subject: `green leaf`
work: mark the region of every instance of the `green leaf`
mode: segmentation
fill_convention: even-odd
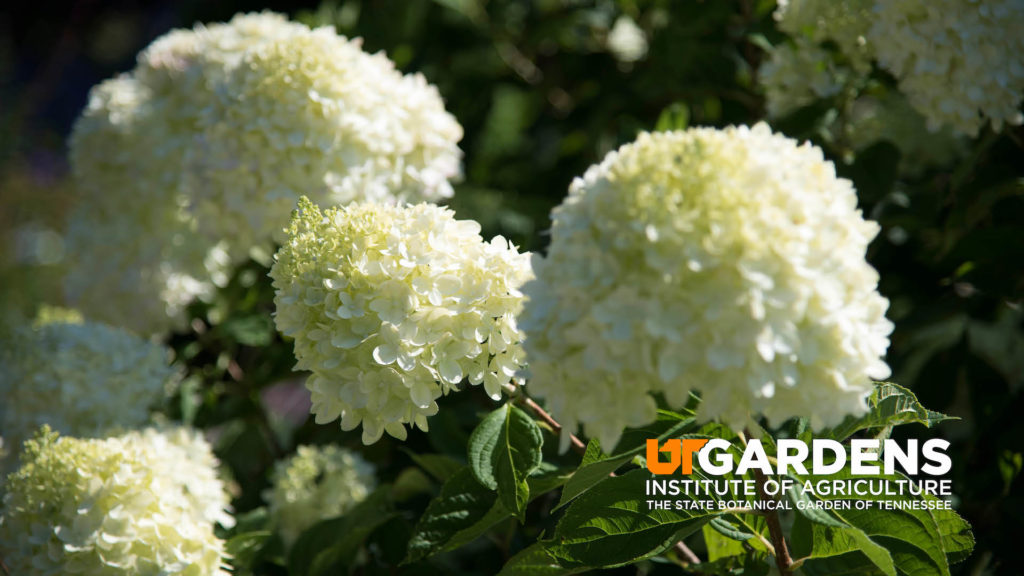
[[[289,555],[288,562],[289,574],[296,576],[315,576],[338,573],[340,569],[350,565],[366,537],[375,529],[395,515],[389,500],[391,487],[386,485],[381,487],[364,500],[340,517],[320,522],[304,532],[294,544]]]
[[[955,511],[943,509],[881,508],[876,504],[880,502],[938,501],[932,496],[892,495],[888,489],[881,494],[859,494],[856,498],[873,502],[869,509],[838,510],[827,512],[797,505],[799,512],[798,519],[803,518],[811,524],[810,528],[794,524],[794,550],[805,541],[812,559],[842,555],[855,550],[868,559],[876,567],[889,575],[888,563],[877,547],[883,547],[890,558],[895,571],[908,574],[933,574],[946,576],[950,575],[949,564],[963,560],[973,550],[974,540],[969,526]],[[813,496],[803,493],[799,486],[789,494],[796,504],[801,499],[807,501],[844,499],[848,497],[829,495]],[[824,574],[835,568],[833,564],[809,561],[805,571]],[[808,477],[804,479],[814,482],[820,479],[841,480],[852,478],[851,472],[847,469],[827,477]],[[868,476],[858,475],[857,478],[875,481],[892,481],[907,478],[900,476]],[[857,555],[848,558],[847,565],[852,566]]]
[[[268,530],[256,531],[241,533],[231,537],[225,543],[225,549],[226,555],[236,572],[244,573],[250,571],[254,559],[272,535]]]
[[[667,438],[680,436],[695,424],[692,416],[659,409],[657,420],[648,426],[626,430],[619,445],[625,451],[613,456],[603,456],[597,441],[591,441],[587,448],[580,467],[569,480],[564,488],[556,510],[562,507],[597,484],[609,478],[611,473],[635,457],[644,453],[646,449],[646,439],[656,438],[661,442]]]
[[[774,570],[774,562],[766,555],[748,553],[741,556],[731,556],[708,562],[688,565],[685,573],[692,574],[698,574],[702,576],[767,576]]]
[[[274,333],[274,326],[271,318],[263,314],[228,319],[221,327],[230,338],[243,345],[254,347],[260,347],[267,346],[272,341]]]
[[[645,482],[653,477],[647,470],[639,469],[601,482],[577,498],[567,509],[546,549],[565,567],[611,567],[630,563],[659,554],[687,535],[697,530],[712,517],[713,512],[704,510],[648,510],[645,498]]]
[[[665,108],[660,114],[655,127],[656,132],[679,130],[686,130],[689,120],[689,108],[684,102],[676,102]]]
[[[839,425],[818,435],[822,438],[828,438],[842,441],[858,431],[871,429],[886,428],[909,423],[919,423],[929,427],[946,420],[957,419],[925,409],[911,391],[899,385],[891,383],[877,383],[875,389],[868,400],[869,411],[861,417],[849,417]]]
[[[975,541],[971,527],[967,521],[954,512],[947,510],[932,510],[930,515],[936,523],[941,539],[942,548],[947,558],[947,562],[951,565],[961,562],[969,557],[975,546]]]
[[[542,463],[543,432],[533,419],[523,411],[510,404],[506,404],[487,416],[474,431],[470,437],[468,448],[469,463],[474,476],[480,484],[496,490],[503,505],[522,519],[529,499],[529,485],[526,478]]]
[[[713,561],[731,556],[740,555],[744,553],[744,548],[742,542],[736,539],[725,536],[715,527],[710,523],[702,527],[705,544],[708,552],[708,560]],[[749,539],[749,535],[745,535]]]
[[[896,576],[896,568],[892,557],[886,548],[874,542],[859,529],[839,522],[834,525],[826,525],[813,522],[807,515],[798,513],[795,518],[791,536],[791,546],[793,555],[805,558],[802,570],[808,574],[885,574],[889,576]],[[844,558],[836,564],[835,557]]]
[[[408,449],[404,448],[402,450],[409,455],[412,460],[438,481],[442,482],[446,481],[459,470],[466,465],[449,456],[440,454],[417,454]]]
[[[560,469],[552,465],[542,464],[543,465],[533,472],[527,479],[531,501],[546,493],[562,486],[570,479],[573,473],[571,470]]]
[[[548,552],[543,542],[538,542],[524,549],[511,558],[499,572],[498,576],[564,576],[583,572],[586,568],[577,568],[573,569],[562,567]]]
[[[453,549],[479,536],[496,523],[511,515],[500,504],[495,493],[477,481],[469,467],[464,467],[456,473],[442,486],[440,494],[432,500],[415,527],[404,563],[410,563],[446,550]]]

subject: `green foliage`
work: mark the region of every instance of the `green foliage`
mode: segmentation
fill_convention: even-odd
[[[385,486],[380,488],[363,501],[341,517],[320,522],[304,532],[294,544],[288,557],[289,574],[303,576],[319,576],[338,573],[350,567],[363,542],[372,531],[393,517],[390,500],[390,487]]]
[[[530,492],[527,477],[538,468],[542,461],[543,436],[540,427],[523,411],[510,404],[506,404],[485,418],[470,437],[468,447],[470,467],[476,480],[481,484],[497,492],[503,506],[523,519]]]
[[[940,422],[954,418],[926,409],[911,391],[897,384],[889,383],[879,383],[868,400],[869,411],[859,418],[848,417],[842,424],[817,436],[821,437],[842,440],[862,431],[877,432],[880,428],[886,437],[893,427],[901,424],[918,423],[930,427]]]
[[[588,445],[579,469],[570,478],[562,492],[560,500],[556,508],[560,508],[598,483],[606,479],[616,470],[634,458],[644,453],[647,438],[656,438],[660,442],[667,438],[679,436],[692,427],[694,423],[693,418],[664,410],[660,410],[656,421],[647,427],[628,430],[619,444],[620,452],[614,456],[606,456],[601,452],[599,442],[592,439]]]
[[[645,482],[653,477],[647,470],[634,470],[623,475],[610,478],[596,485],[573,502],[557,525],[547,551],[563,565],[571,567],[610,567],[630,563],[659,554],[686,536],[700,529],[713,515],[708,511],[658,510],[648,511],[643,497]]]
[[[405,562],[412,562],[445,550],[453,549],[480,536],[493,525],[508,517],[509,513],[498,500],[496,494],[478,482],[470,467],[465,467],[455,474],[443,485],[439,496],[432,501],[419,520],[409,543],[409,551]]]

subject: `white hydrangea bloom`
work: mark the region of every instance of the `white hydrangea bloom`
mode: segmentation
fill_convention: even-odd
[[[134,442],[150,453],[154,473],[181,486],[187,486],[184,497],[191,505],[197,519],[212,523],[218,523],[227,528],[234,526],[234,519],[230,512],[230,498],[218,473],[219,462],[214,455],[211,447],[200,431],[184,426],[165,426],[126,433],[122,438],[127,441]]]
[[[517,288],[531,276],[528,254],[521,254],[501,236],[484,243],[477,222],[456,220],[452,211],[428,203],[401,207],[363,203],[322,211],[305,197],[294,214],[287,240],[278,253],[271,273],[275,289],[277,330],[294,339],[297,368],[313,372],[307,382],[317,423],[326,423],[340,417],[344,431],[363,425],[363,442],[375,443],[384,432],[404,440],[406,422],[427,430],[427,417],[437,412],[436,399],[455,388],[465,378],[496,399],[522,364],[521,335],[514,321],[523,297]]]
[[[1024,32],[1024,3],[1020,0],[890,0],[876,3],[874,23],[870,30],[869,39],[876,58],[881,66],[893,73],[912,105],[925,116],[933,130],[946,125],[974,137],[989,120],[997,131],[1005,124],[1020,125],[1024,120],[1020,108],[1024,95]]]
[[[182,472],[175,479],[159,473],[170,465],[155,457],[162,452],[148,449],[136,438],[81,439],[61,437],[47,431],[26,443],[19,469],[8,477],[0,513],[0,554],[13,574],[69,574],[155,576],[178,574],[192,576],[227,575],[222,568],[223,542],[214,535],[213,524],[196,514],[190,494],[193,485],[178,483],[189,474]],[[194,462],[186,459],[174,464],[195,471]]]
[[[15,450],[42,425],[46,424],[57,431],[78,436],[101,436],[113,430],[135,428],[149,421],[150,409],[165,395],[167,387],[175,383],[178,371],[170,365],[172,352],[165,347],[142,339],[121,329],[91,322],[75,323],[62,322],[58,316],[54,322],[20,330],[0,354],[0,423],[0,430]]]
[[[286,460],[276,463],[271,476],[271,488],[264,492],[264,498],[268,504],[272,524],[289,548],[304,531],[320,521],[339,516],[366,498],[376,487],[375,467],[366,461],[357,453],[331,445],[323,446],[300,446],[295,455]]]
[[[69,298],[91,316],[149,334],[180,327],[184,306],[193,299],[210,297],[216,285],[225,283],[231,265],[248,257],[251,249],[267,244],[285,225],[288,212],[301,192],[327,205],[359,200],[388,201],[435,201],[453,194],[449,180],[460,174],[462,127],[445,110],[438,91],[419,74],[403,76],[384,55],[363,53],[360,41],[340,38],[330,26],[313,30],[273,13],[238,15],[230,23],[170,32],[141,53],[135,71],[97,86],[71,138],[71,161],[80,196],[69,234],[71,271],[68,281]]]
[[[927,129],[925,120],[909,103],[903,96],[897,93],[885,93],[870,96],[861,96],[853,103],[849,116],[843,124],[843,135],[852,150],[860,151],[880,141],[889,141],[900,150],[901,156],[899,169],[902,174],[909,177],[918,177],[928,169],[949,166],[967,152],[966,140],[948,127],[933,133]]]
[[[68,269],[65,285],[68,300],[92,318],[148,335],[182,327],[184,307],[194,299],[210,297],[215,289],[214,281],[225,282],[227,275],[223,248],[195,233],[195,225],[179,193],[183,150],[188,147],[187,121],[179,122],[176,131],[164,119],[164,109],[186,110],[184,105],[161,106],[148,88],[129,75],[104,82],[92,90],[88,106],[74,126],[70,142],[70,159],[77,198],[67,229]]]
[[[764,87],[767,113],[771,117],[776,118],[785,116],[820,99],[831,97],[841,93],[852,72],[836,63],[830,53],[814,43],[798,37],[793,43],[784,43],[774,47],[759,71],[760,80]]]
[[[761,413],[776,425],[793,416],[808,416],[814,428],[837,424],[848,414],[862,413],[874,379],[890,374],[883,360],[892,326],[883,316],[889,302],[876,291],[878,275],[865,261],[865,248],[878,232],[878,226],[862,218],[851,183],[838,177],[819,149],[772,133],[764,123],[751,128],[701,129],[646,135],[612,153],[572,184],[568,198],[553,211],[552,239],[547,258],[534,257],[535,280],[522,287],[527,299],[520,320],[531,373],[530,390],[543,398],[568,435],[580,425],[607,450],[614,448],[624,427],[648,424],[657,417],[653,394],[662,393],[672,407],[684,406],[692,390],[702,395],[699,417],[741,427]]]

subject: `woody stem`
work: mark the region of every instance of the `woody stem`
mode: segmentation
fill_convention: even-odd
[[[769,507],[763,513],[769,531],[769,535],[775,551],[775,560],[781,576],[792,576],[793,559],[790,555],[780,521],[777,509]],[[775,499],[768,495],[766,489],[767,477],[759,470],[754,469],[759,497],[764,500]]]

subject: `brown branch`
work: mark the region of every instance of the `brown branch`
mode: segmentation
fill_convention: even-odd
[[[562,427],[557,421],[538,404],[532,399],[522,393],[521,389],[512,384],[505,384],[503,387],[506,393],[520,402],[528,408],[539,418],[544,422],[556,433],[561,433]],[[574,435],[570,434],[570,442],[573,449],[580,454],[585,454],[586,446],[579,438]]]
[[[700,564],[702,560],[682,541],[676,542],[675,548],[676,552],[690,564]]]
[[[769,533],[775,552],[776,564],[782,576],[792,576],[793,560],[790,556],[778,513],[777,509],[767,509],[763,515],[769,529]],[[774,500],[774,497],[768,495],[765,488],[768,478],[759,470],[755,468],[754,471],[759,497],[765,500]]]
[[[542,408],[532,399],[523,394],[520,401],[538,416],[542,420],[546,423],[557,433],[561,433],[562,428],[560,424],[556,421]],[[570,441],[572,449],[582,455],[586,453],[586,446],[579,438],[574,435],[570,434]]]

